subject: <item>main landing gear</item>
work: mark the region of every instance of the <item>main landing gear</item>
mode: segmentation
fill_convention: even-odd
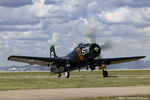
[[[70,72],[68,71],[66,72],[65,73],[65,77],[68,78],[70,77]],[[59,73],[58,76],[59,79],[61,77],[61,73]]]
[[[59,79],[61,77],[61,73],[59,73],[58,76]]]
[[[68,60],[67,61],[67,62],[65,66],[65,77],[68,78],[70,77],[70,64]],[[59,79],[61,77],[61,73],[59,73],[58,76]]]
[[[108,77],[108,71],[106,70],[102,70],[103,76],[104,77]]]
[[[70,77],[70,65],[69,61],[67,61],[66,66],[66,68],[65,77],[68,78]]]
[[[68,71],[66,72],[65,73],[65,77],[68,78],[70,77],[70,72]]]

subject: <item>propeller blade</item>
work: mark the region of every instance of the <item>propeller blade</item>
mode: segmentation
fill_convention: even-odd
[[[85,34],[90,42],[92,43],[96,43],[96,28],[92,28],[88,29],[85,33]],[[102,50],[109,50],[113,49],[114,45],[113,47],[113,42],[109,40],[108,39],[105,43],[100,46]]]
[[[112,41],[108,40],[102,45],[101,44],[101,49],[104,50],[109,50],[113,49],[113,45]]]
[[[87,30],[85,33],[91,43],[96,43],[96,29],[94,28],[90,28],[92,29]]]

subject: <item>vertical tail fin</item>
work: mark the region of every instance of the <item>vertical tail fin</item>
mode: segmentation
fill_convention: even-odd
[[[54,45],[51,45],[50,48],[50,58],[53,58],[57,57],[55,51]]]

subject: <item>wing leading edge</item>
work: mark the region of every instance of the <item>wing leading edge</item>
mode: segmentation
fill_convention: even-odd
[[[37,64],[37,65],[41,65],[48,66],[49,64],[54,62],[55,64],[55,62],[58,63],[64,63],[62,64],[66,63],[66,59],[62,58],[53,58],[39,57],[23,56],[12,56],[8,57],[8,60],[15,61],[19,62],[28,63],[32,65]],[[100,66],[101,66],[101,64],[109,65],[112,64],[116,64],[123,63],[127,62],[140,60],[141,59],[146,57],[144,56],[138,56],[134,57],[127,57],[113,58],[109,58],[95,59],[94,62],[95,64],[93,65]]]
[[[48,66],[49,64],[50,63],[54,62],[61,63],[65,63],[66,61],[66,59],[60,58],[52,58],[42,57],[38,57],[24,56],[12,56],[8,57],[8,60],[15,61],[19,62],[28,63],[32,65],[35,65],[33,64]]]
[[[102,62],[102,64],[110,65],[111,64],[116,64],[128,62],[132,61],[136,61],[146,57],[147,56],[138,56],[134,57],[127,57],[113,58],[105,58],[99,59],[95,59],[95,63],[99,64],[97,63]]]

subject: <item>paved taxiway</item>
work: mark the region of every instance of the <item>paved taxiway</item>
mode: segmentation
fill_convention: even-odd
[[[96,97],[113,96],[117,96],[134,95],[143,95],[150,94],[150,86],[137,86],[139,87],[133,86],[129,86],[131,87],[107,87],[89,88],[77,88],[59,89],[47,89],[29,90],[16,90],[0,91],[0,100],[60,100],[72,98],[92,97]]]

